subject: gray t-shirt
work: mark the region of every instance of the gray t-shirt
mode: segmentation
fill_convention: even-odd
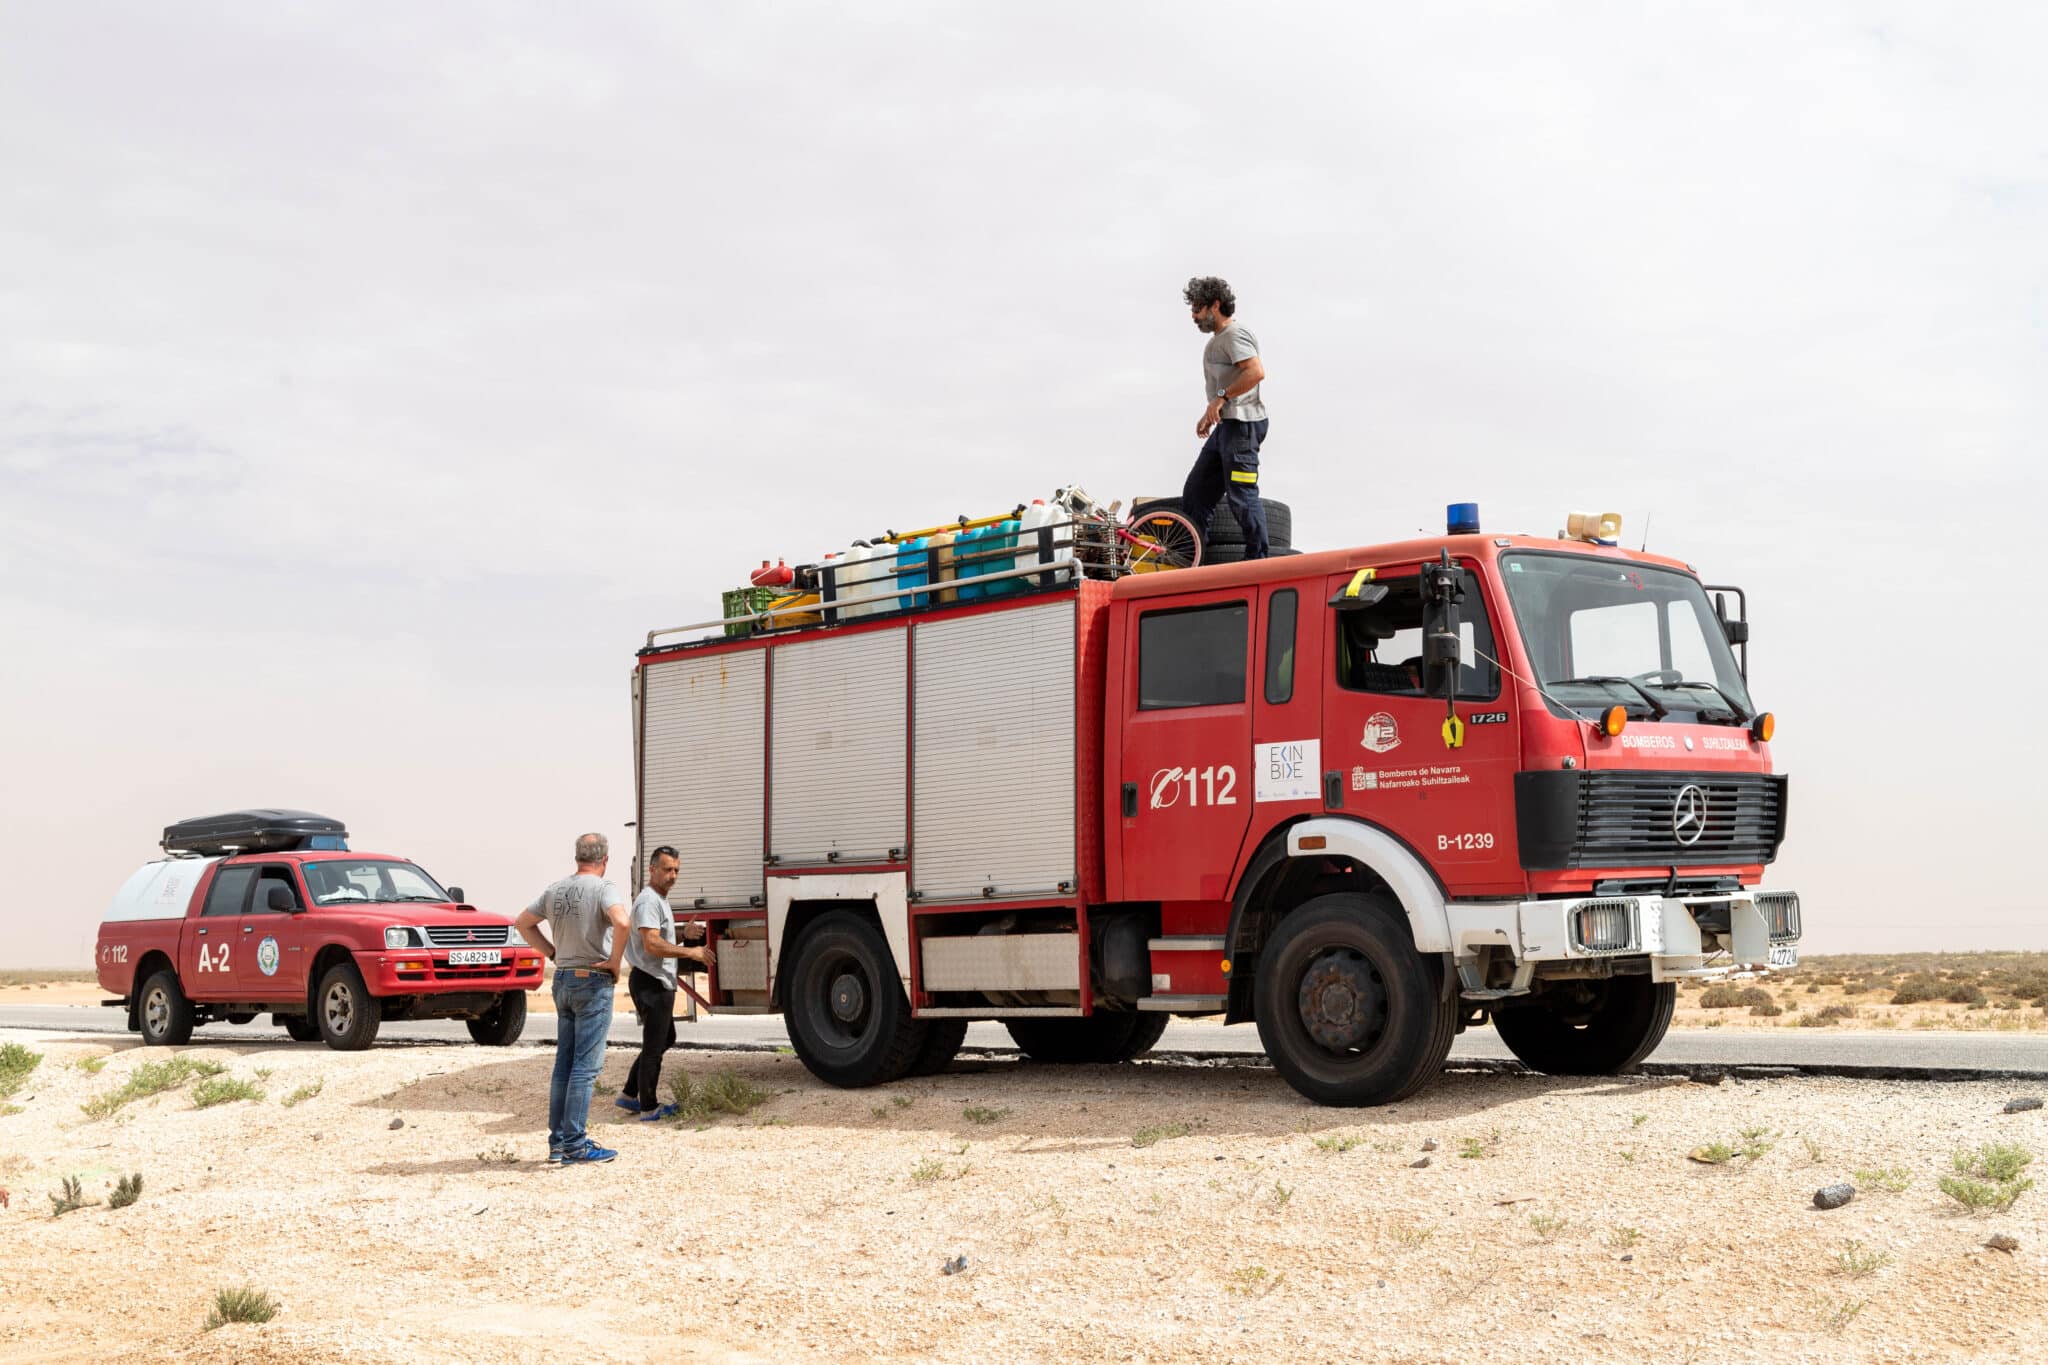
[[[1238,380],[1237,364],[1261,354],[1257,337],[1240,322],[1233,321],[1231,325],[1211,335],[1202,353],[1206,398],[1216,398]],[[1268,415],[1262,400],[1262,384],[1224,405],[1221,414],[1223,418],[1249,421],[1266,419]]]
[[[555,962],[557,969],[588,968],[610,961],[613,932],[606,912],[612,906],[625,906],[625,899],[613,882],[584,873],[560,880],[547,887],[527,909],[548,923],[556,951]]]
[[[633,967],[662,979],[668,990],[676,990],[678,958],[650,954],[643,947],[640,930],[653,927],[661,939],[672,944],[676,942],[675,923],[672,910],[666,899],[651,888],[643,888],[633,902],[630,919],[630,933],[625,951],[625,960]]]

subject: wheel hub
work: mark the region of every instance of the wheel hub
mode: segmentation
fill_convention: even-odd
[[[352,1021],[353,1009],[352,994],[345,985],[337,984],[329,989],[324,1002],[325,1019],[331,1032],[337,1034],[347,1033]]]
[[[1335,950],[1313,960],[1304,974],[1297,1001],[1301,1020],[1310,1038],[1322,1047],[1334,1050],[1349,1050],[1367,1047],[1383,1033],[1387,1017],[1387,1001],[1383,983],[1366,960],[1349,950]]]
[[[862,1017],[866,1010],[867,992],[865,984],[858,975],[849,971],[841,974],[832,981],[829,994],[830,1005],[834,1018],[843,1024],[853,1024]]]
[[[160,1035],[167,1028],[170,1009],[166,993],[161,990],[156,990],[149,993],[145,1002],[145,1014],[148,1027],[151,1033]]]

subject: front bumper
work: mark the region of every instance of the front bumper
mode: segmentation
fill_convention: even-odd
[[[522,946],[502,948],[502,961],[496,964],[454,965],[449,962],[450,950],[443,948],[421,948],[354,953],[355,958],[371,996],[416,995],[485,991],[535,990],[542,983],[542,959],[539,953]]]
[[[1456,903],[1448,907],[1454,944],[1461,963],[1479,947],[1506,946],[1518,965],[1649,957],[1652,980],[1719,979],[1789,970],[1797,966],[1802,929],[1800,899],[1795,891],[1758,889],[1719,894],[1674,896],[1643,894],[1573,897],[1514,902]],[[1704,941],[1711,933],[1721,944],[1711,955]]]

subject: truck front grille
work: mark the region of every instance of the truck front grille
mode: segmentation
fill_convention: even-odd
[[[1525,869],[1673,867],[1770,863],[1774,860],[1785,831],[1786,779],[1777,775],[1676,772],[1556,770],[1516,774],[1516,796],[1519,843]]]
[[[451,948],[505,946],[511,942],[512,932],[510,926],[504,925],[438,925],[425,927],[429,944],[434,947]]]

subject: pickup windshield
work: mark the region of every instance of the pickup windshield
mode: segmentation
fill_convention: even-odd
[[[303,865],[303,873],[314,902],[320,905],[367,903],[448,902],[449,894],[421,869],[407,862],[374,859],[312,861]]]
[[[1736,725],[1748,722],[1754,709],[1724,633],[1699,581],[1681,571],[1570,554],[1530,552],[1502,556],[1502,576],[1527,650],[1545,692],[1563,707],[1586,717],[1619,703],[1636,718]]]

